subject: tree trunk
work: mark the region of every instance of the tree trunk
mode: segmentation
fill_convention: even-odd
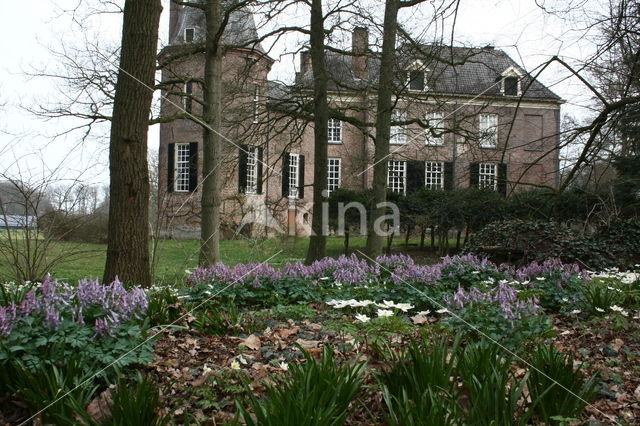
[[[110,176],[107,254],[103,282],[111,282],[117,275],[122,281],[147,286],[151,284],[149,249],[149,226],[148,222],[149,200],[149,176],[147,154],[147,143],[148,123],[153,93],[157,48],[159,19],[162,9],[160,0],[126,0],[124,8],[121,51],[118,76],[116,86],[110,136],[109,161]]]
[[[201,204],[201,234],[199,263],[203,266],[208,266],[220,261],[219,239],[221,194],[220,195],[221,157],[220,135],[221,127],[222,71],[222,48],[218,39],[222,14],[220,0],[207,0],[205,7],[206,31],[206,45],[203,96],[204,105],[203,110],[203,120],[205,124],[203,131],[203,174]]]
[[[462,233],[461,229],[459,229],[457,230],[456,239],[456,250],[460,250],[461,246],[461,233]]]
[[[374,259],[381,254],[385,236],[376,234],[374,226],[375,222],[386,213],[386,208],[378,204],[386,202],[386,192],[390,131],[392,108],[392,101],[394,74],[397,26],[397,17],[399,5],[398,0],[387,0],[385,6],[383,38],[377,99],[377,112],[373,175],[373,198],[372,213],[369,219],[366,246],[366,251],[369,257]]]
[[[406,249],[409,245],[409,242],[411,230],[411,228],[408,224],[407,226],[405,238],[405,247]]]
[[[435,247],[435,228],[433,225],[430,230],[430,244],[432,249],[436,248]]]
[[[345,230],[344,241],[344,254],[347,255],[349,250],[349,230]]]
[[[324,217],[322,205],[328,201],[326,196],[327,182],[328,146],[328,128],[329,112],[327,100],[327,76],[325,60],[324,29],[324,19],[322,7],[322,0],[312,0],[310,25],[311,29],[310,39],[312,68],[314,80],[314,168],[313,191],[312,224],[312,234],[310,239],[305,263],[309,264],[326,256],[326,237],[324,223],[328,218]]]
[[[424,249],[425,233],[426,235],[425,229],[424,227],[421,227],[420,245],[420,250],[422,250]]]
[[[468,242],[470,230],[468,224],[465,228],[465,234],[464,238],[463,245],[466,245]]]

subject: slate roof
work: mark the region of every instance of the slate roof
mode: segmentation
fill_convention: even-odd
[[[428,91],[432,93],[460,95],[469,95],[502,96],[500,84],[503,72],[512,66],[522,75],[521,84],[522,90],[527,90],[522,98],[544,100],[561,101],[561,98],[532,77],[503,51],[492,48],[474,48],[437,45],[424,45],[408,49],[398,49],[398,55],[396,75],[400,75],[418,60],[422,61],[426,76]],[[379,58],[375,57],[368,58],[367,80],[360,80],[354,75],[352,63],[353,56],[328,50],[326,60],[331,80],[329,86],[330,90],[376,88],[379,71]],[[298,75],[297,82],[299,86],[311,88],[313,79],[311,69],[303,75]]]
[[[241,8],[233,11],[230,16],[227,25],[223,34],[223,44],[229,47],[245,47],[254,49],[262,53],[266,53],[259,42],[256,42],[258,35],[253,15],[249,9],[245,8]],[[204,11],[194,7],[182,6],[178,14],[178,19],[175,32],[171,37],[169,41],[169,45],[176,45],[187,44],[184,37],[186,28],[194,28],[194,42],[203,42],[205,39],[205,18]]]

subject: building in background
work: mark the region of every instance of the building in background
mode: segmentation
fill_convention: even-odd
[[[561,99],[529,75],[503,52],[491,47],[478,48],[454,47],[434,44],[405,47],[398,49],[395,102],[387,182],[389,190],[405,194],[423,188],[446,190],[474,186],[495,190],[505,194],[534,187],[557,187],[559,178],[559,131]],[[267,79],[273,61],[258,42],[253,16],[245,9],[232,12],[225,34],[223,140],[223,196],[222,215],[225,237],[237,232],[262,232],[267,229],[301,236],[309,231],[313,178],[313,127],[309,113],[312,104],[313,78],[309,52],[302,52],[295,83],[289,87]],[[163,234],[177,237],[199,235],[199,211],[202,129],[196,119],[202,110],[199,98],[205,58],[197,49],[203,37],[204,17],[198,9],[172,5],[170,27],[170,44],[163,51],[160,58],[174,58],[163,70],[162,116],[178,118],[161,124],[160,142],[159,199],[163,216]],[[340,187],[358,190],[371,187],[374,126],[379,63],[369,45],[367,28],[358,27],[353,30],[351,52],[327,51],[327,66],[330,73],[329,96],[332,117],[327,124],[329,133],[328,192]]]

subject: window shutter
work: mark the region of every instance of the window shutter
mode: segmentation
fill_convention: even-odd
[[[406,178],[407,186],[407,193],[413,193],[420,190],[424,188],[425,184],[425,163],[422,161],[407,161],[407,174]]]
[[[479,163],[471,163],[470,165],[470,169],[469,173],[470,177],[470,182],[469,186],[472,187],[476,187],[476,189],[479,185]]]
[[[189,191],[192,192],[196,190],[198,183],[198,142],[191,142],[189,145]]]
[[[289,197],[289,172],[290,154],[287,152],[283,153],[282,177],[282,197]]]
[[[299,155],[299,167],[298,169],[299,177],[298,181],[299,185],[299,191],[298,189],[299,197],[300,199],[304,198],[305,174],[305,159],[304,155]]]
[[[257,165],[256,190],[257,194],[262,194],[263,189],[262,185],[263,171],[263,148],[259,147],[258,147]]]
[[[454,190],[454,162],[444,162],[443,173],[443,186],[444,190]]]
[[[248,151],[249,147],[246,145],[240,145],[239,149],[238,160],[238,193],[245,193],[247,185],[247,173]]]
[[[506,196],[507,192],[507,164],[503,163],[498,165],[497,188],[498,192],[505,196]]]
[[[168,163],[167,192],[174,192],[174,183],[175,161],[175,143],[168,143]]]

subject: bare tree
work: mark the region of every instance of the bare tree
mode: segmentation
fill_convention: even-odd
[[[147,136],[153,92],[159,19],[162,8],[160,0],[126,0],[124,10],[121,51],[118,78],[115,90],[113,116],[111,124],[109,218],[107,256],[103,281],[108,282],[118,276],[125,281],[143,285],[151,285],[149,250],[148,204],[149,198],[149,180],[147,158]]]

